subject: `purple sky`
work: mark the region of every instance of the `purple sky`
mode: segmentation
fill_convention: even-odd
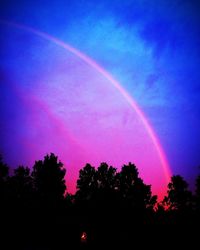
[[[6,20],[12,23],[18,23],[49,34],[71,45],[94,60],[113,76],[136,102],[152,125],[154,131],[161,144],[170,165],[173,174],[182,174],[191,184],[199,170],[200,131],[199,126],[199,102],[200,98],[199,83],[200,75],[199,71],[200,29],[199,6],[198,1],[123,1],[100,1],[97,5],[96,1],[61,1],[9,1],[1,2],[1,20]],[[0,149],[6,161],[13,167],[19,164],[32,166],[34,160],[42,158],[48,152],[55,152],[65,164],[67,169],[67,178],[69,190],[73,191],[79,168],[84,166],[85,162],[90,162],[98,167],[100,161],[105,161],[117,167],[129,161],[135,162],[146,182],[152,184],[154,192],[162,192],[166,187],[166,180],[161,161],[159,156],[146,129],[135,111],[119,91],[101,74],[78,57],[54,43],[25,30],[1,23],[0,48],[1,61],[0,65],[1,83],[0,94],[0,109],[1,117],[0,138],[1,142]]]

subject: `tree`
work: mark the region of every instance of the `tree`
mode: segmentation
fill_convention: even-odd
[[[97,170],[89,164],[87,164],[84,168],[80,170],[79,174],[79,178],[77,181],[77,195],[87,200],[91,198],[95,195],[97,196],[100,192],[105,191],[107,192],[111,190],[114,190],[116,185],[116,169],[111,166],[110,165],[109,167],[107,163],[101,163]]]
[[[94,205],[99,212],[99,215],[101,212],[102,216],[104,213],[104,218],[109,219],[106,217],[110,217],[109,220],[111,220],[111,217],[116,218],[112,215],[114,215],[113,211],[115,210],[116,212],[116,208],[119,207],[119,200],[118,193],[116,189],[116,168],[113,167],[108,165],[108,164],[104,162],[102,163],[101,163],[96,172],[97,186],[97,190],[95,194],[94,203]]]
[[[155,205],[157,200],[157,196],[152,196],[151,187],[151,185],[148,185],[144,184],[143,180],[139,177],[138,169],[137,168],[134,164],[130,163],[128,165],[124,165],[122,168],[121,172],[117,174],[118,184],[118,189],[125,201],[129,203],[130,206],[137,210],[141,211],[146,209],[149,208],[153,209],[154,205]]]
[[[62,162],[58,161],[58,157],[52,153],[48,155],[45,156],[43,162],[42,160],[36,161],[33,167],[32,177],[33,177],[34,186],[38,195],[41,199],[54,201],[63,199],[66,188],[65,181],[64,177],[65,177],[66,170],[64,169],[63,164]]]
[[[8,166],[4,163],[3,162],[1,155],[0,156],[0,183],[6,181],[6,180],[8,176],[9,170]]]
[[[196,184],[195,197],[196,209],[199,213],[200,211],[200,175],[199,175],[196,180]]]
[[[9,170],[8,166],[4,163],[3,162],[1,155],[0,156],[0,199],[4,199],[2,200],[6,199],[7,194],[6,196],[7,185],[6,185],[7,183]]]
[[[86,166],[82,169],[79,172],[79,178],[77,181],[77,192],[76,194],[77,198],[83,200],[83,199],[88,200],[91,198],[97,189],[98,184],[97,183],[97,176],[95,168],[90,165],[91,164],[86,164]]]
[[[136,181],[139,179],[138,175],[139,175],[138,171],[135,165],[129,162],[129,164],[122,167],[121,172],[117,174],[118,184],[118,189],[121,193],[124,198],[127,197],[128,197],[132,190]]]
[[[97,170],[97,176],[98,188],[103,189],[107,191],[110,190],[114,190],[116,185],[116,168],[111,167],[113,166],[108,166],[108,164],[104,162],[102,163],[101,163]]]
[[[28,167],[20,166],[14,170],[14,174],[13,176],[9,178],[9,188],[12,196],[16,198],[15,199],[25,202],[31,199],[32,197],[33,191],[33,187],[32,178],[30,174],[30,170]]]
[[[165,206],[168,207],[168,210],[175,210],[182,211],[186,210],[191,207],[192,198],[192,194],[188,189],[188,184],[181,175],[175,175],[171,177],[171,181],[168,185],[168,187],[167,196],[165,196],[163,201]]]

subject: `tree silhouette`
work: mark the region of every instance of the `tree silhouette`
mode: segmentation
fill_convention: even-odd
[[[171,181],[168,185],[167,197],[166,195],[164,199],[164,203],[168,208],[168,210],[176,210],[183,211],[189,208],[191,208],[192,196],[191,190],[190,192],[188,189],[188,184],[181,175],[175,175],[171,177]]]
[[[9,170],[8,166],[4,163],[3,162],[2,156],[0,154],[0,182],[2,182],[6,181],[6,180],[8,176]]]
[[[200,210],[200,175],[199,175],[196,180],[196,186],[195,195],[196,205],[196,209],[199,214]]]
[[[116,168],[113,167],[108,165],[108,164],[104,162],[99,165],[96,171],[96,175],[97,187],[95,192],[95,196],[93,198],[93,206],[95,206],[95,209],[100,211],[101,215],[105,217],[105,216],[109,216],[109,213],[113,212],[115,207],[116,209],[117,205],[118,204],[116,204],[118,200],[116,186]],[[112,216],[110,213],[110,217]]]
[[[64,169],[63,164],[62,162],[58,161],[58,157],[52,153],[49,155],[44,156],[44,160],[36,161],[33,167],[32,175],[35,189],[40,198],[46,200],[50,200],[54,201],[63,199],[66,188],[65,181],[64,177],[65,177],[66,170]]]
[[[103,211],[109,215],[108,210],[113,211],[115,205],[116,208],[117,204],[116,204],[118,197],[117,198],[116,181],[116,168],[113,167],[108,165],[108,164],[104,162],[102,163],[101,163],[96,172],[97,186],[97,187],[94,199],[95,199],[95,207],[103,212]]]
[[[96,177],[97,175],[98,188],[106,190],[106,191],[115,189],[116,183],[116,168],[111,167],[113,166],[108,166],[108,164],[104,162],[102,163],[101,163],[97,170],[97,172]]]
[[[13,197],[19,201],[24,202],[25,202],[28,200],[30,200],[33,193],[33,185],[32,178],[30,174],[30,169],[27,167],[19,166],[18,168],[14,170],[14,175],[9,178],[9,189],[11,190]]]
[[[79,178],[77,181],[77,188],[76,197],[80,200],[90,200],[96,191],[98,186],[97,179],[96,169],[89,164],[85,164],[87,165],[82,169],[79,172]]]
[[[162,202],[160,202],[156,204],[155,212],[155,216],[154,223],[156,224],[163,225],[161,224],[166,224],[166,218],[165,214],[166,216],[166,211],[164,206]]]
[[[9,170],[8,166],[4,163],[3,162],[1,155],[0,156],[0,197],[1,203],[3,203],[7,197],[5,196],[7,196],[6,191],[7,193],[7,182]]]
[[[151,187],[151,185],[148,185],[144,184],[143,180],[139,177],[138,169],[137,168],[134,164],[130,163],[128,165],[124,165],[122,168],[121,172],[117,174],[118,184],[118,189],[122,196],[133,208],[138,210],[139,209],[142,211],[148,208],[154,209],[153,208],[157,200],[157,196],[152,196]]]

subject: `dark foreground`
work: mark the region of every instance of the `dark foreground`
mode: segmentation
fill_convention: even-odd
[[[183,247],[187,249],[198,249],[199,245],[199,228],[197,224],[177,225],[173,224],[167,225],[140,225],[133,222],[115,223],[110,224],[110,222],[106,219],[99,218],[99,221],[87,223],[86,218],[66,218],[67,222],[64,220],[57,221],[52,224],[52,219],[49,223],[47,218],[33,219],[31,222],[27,216],[27,220],[23,221],[17,220],[9,224],[8,220],[4,226],[1,222],[1,249],[4,250],[18,249],[23,250],[50,250],[73,249],[144,249],[148,247],[148,249],[176,248],[180,249]],[[83,232],[86,233],[86,238],[81,239]]]
[[[150,249],[175,248],[198,249],[200,240],[199,230],[200,226],[200,175],[196,181],[196,189],[194,193],[189,190],[187,182],[180,175],[172,176],[167,188],[167,193],[162,202],[157,202],[157,196],[152,194],[150,185],[144,184],[135,165],[131,163],[123,166],[120,172],[103,162],[97,169],[88,164],[80,170],[76,193],[72,196],[66,192],[65,174],[66,170],[55,154],[44,156],[44,160],[36,161],[32,169],[21,166],[14,170],[14,174],[10,175],[9,167],[0,160],[0,250],[52,250],[75,249]]]

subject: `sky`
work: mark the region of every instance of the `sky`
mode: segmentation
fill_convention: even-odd
[[[36,31],[41,31],[72,46],[98,64],[111,75],[137,104],[148,121],[163,150],[172,174],[181,174],[192,186],[199,171],[200,159],[200,129],[199,125],[200,107],[200,18],[199,14],[200,4],[198,0],[165,0],[85,1],[37,1],[8,0],[1,1],[0,12],[1,27],[0,46],[0,116],[0,151],[6,162],[13,167],[20,164],[32,166],[35,159],[44,157],[44,153],[55,152],[66,165],[69,191],[73,191],[79,170],[87,161],[97,166],[103,160],[119,168],[124,163],[131,161],[135,162],[146,182],[151,183],[154,191],[158,193],[164,191],[167,182],[161,160],[149,134],[137,113],[118,90],[96,69],[74,54],[55,43],[51,38],[46,39],[27,29],[31,27]]]

